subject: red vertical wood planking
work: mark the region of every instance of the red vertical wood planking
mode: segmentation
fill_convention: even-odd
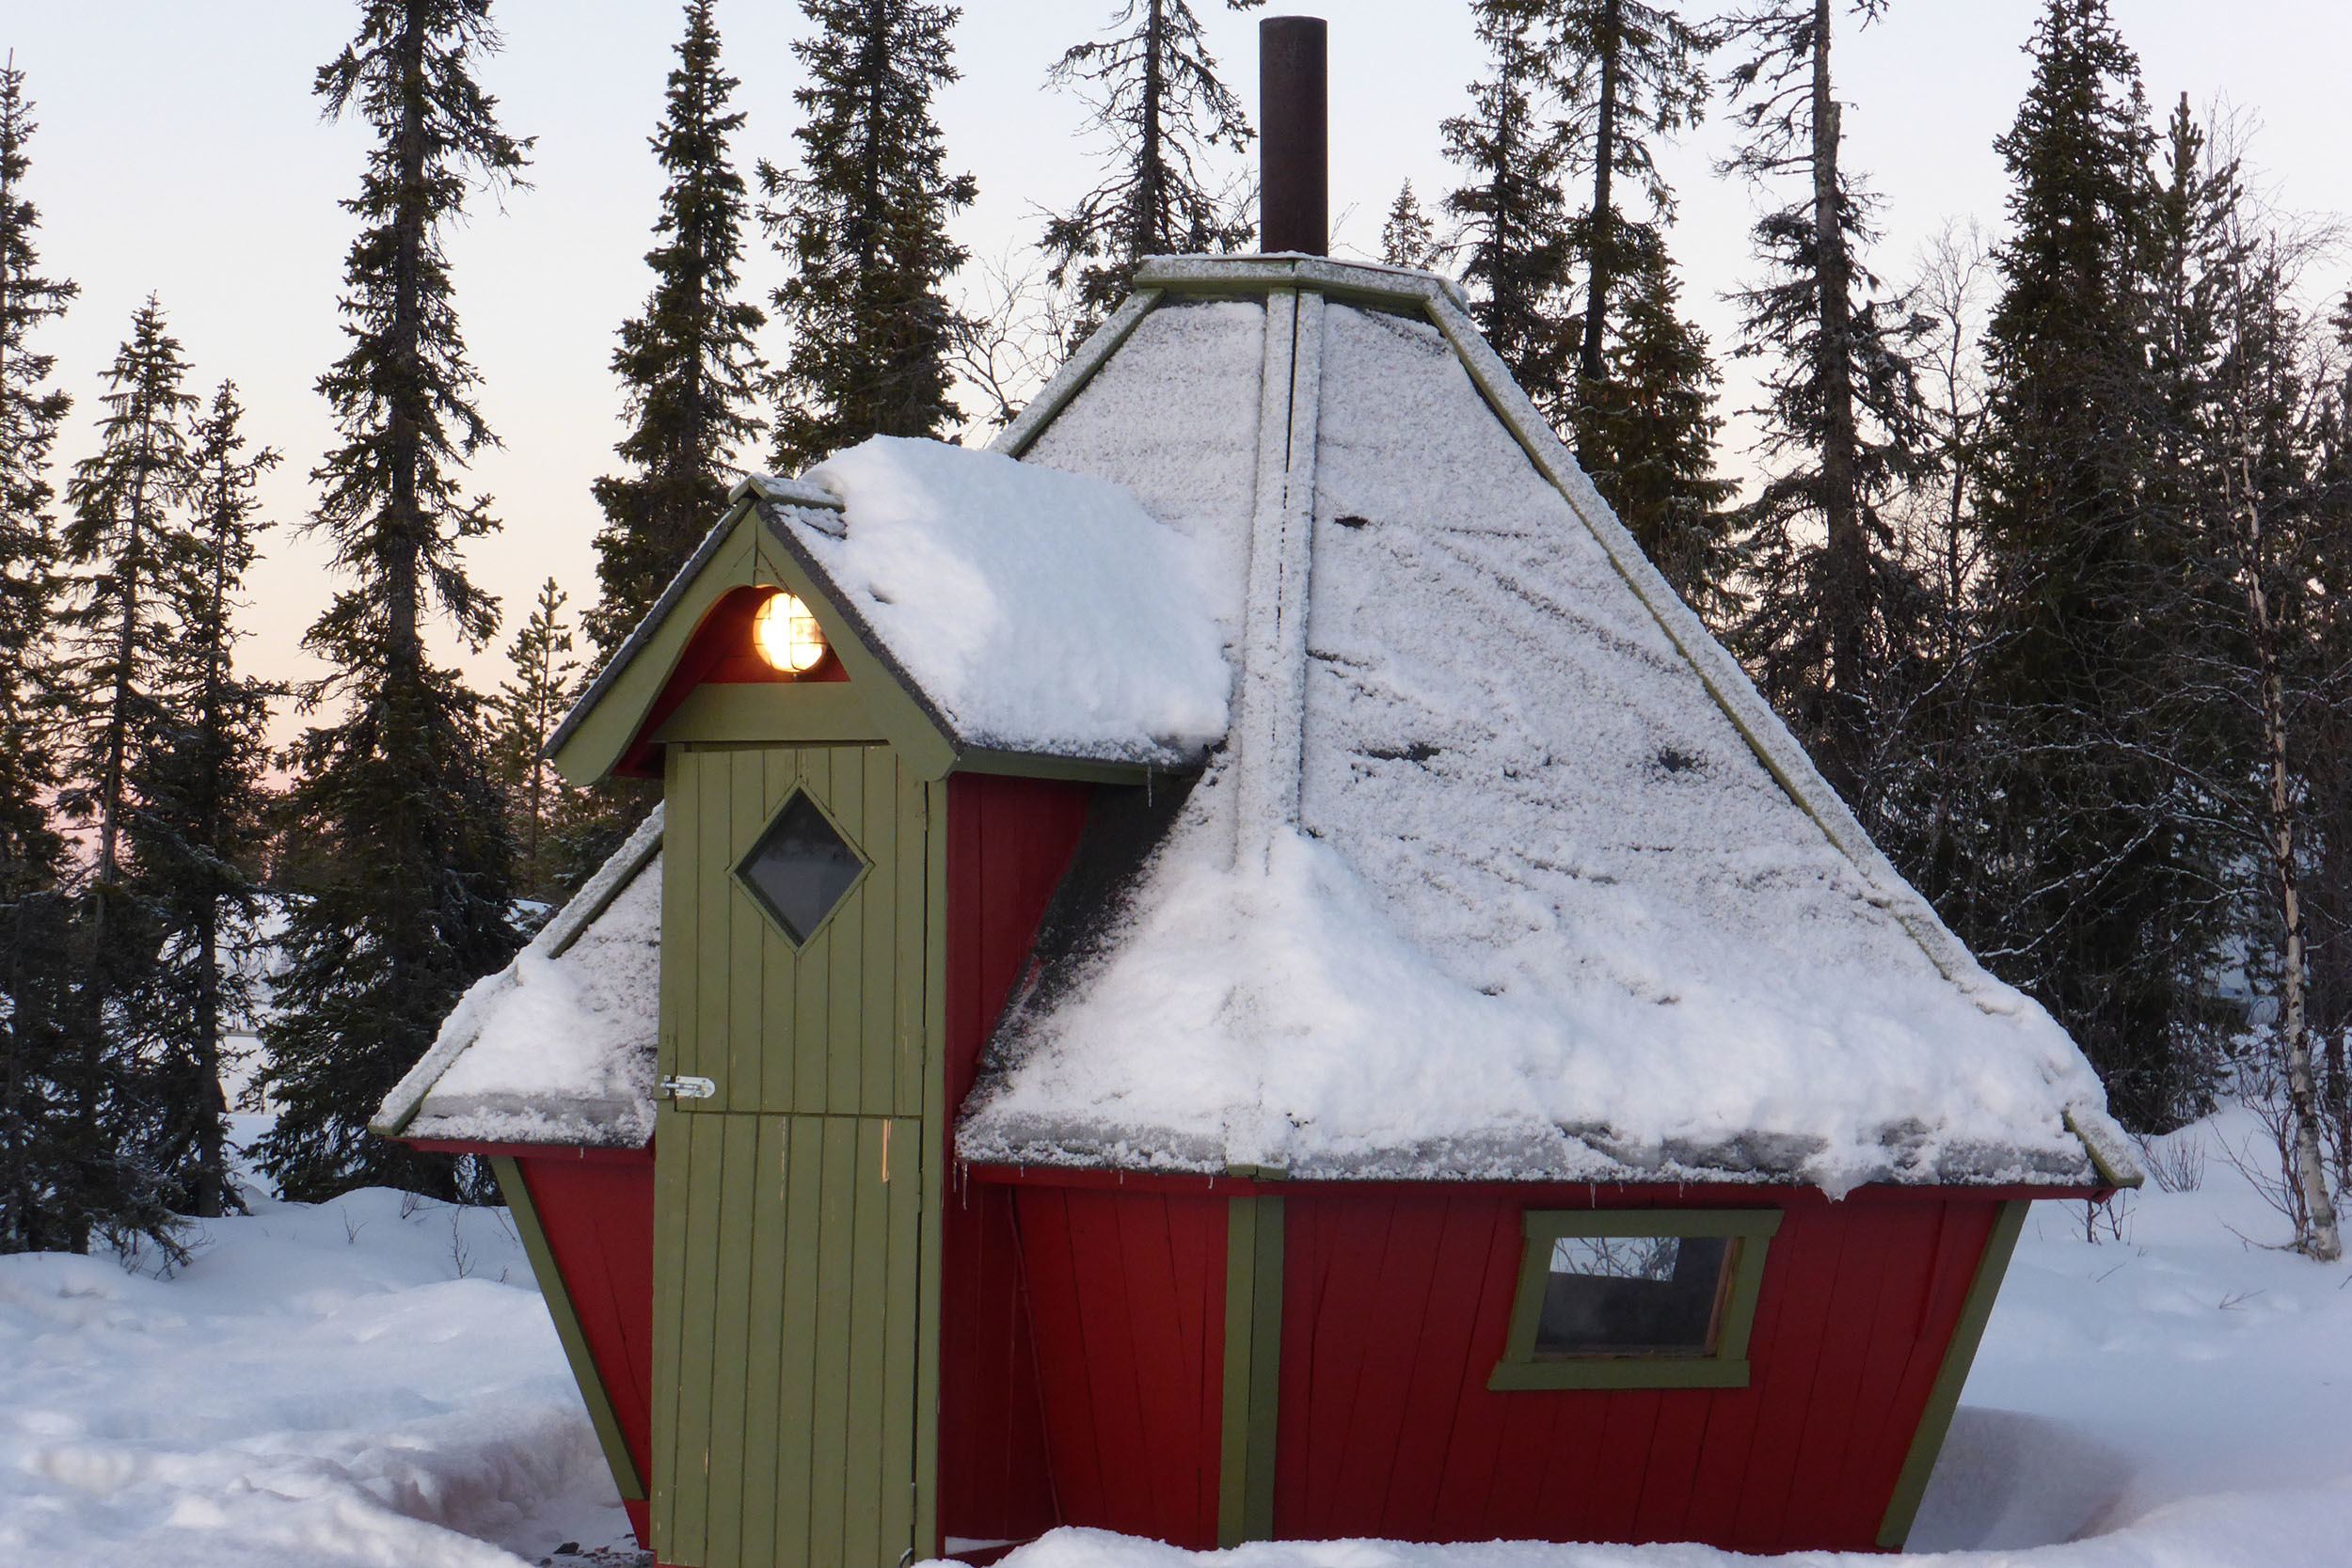
[[[1288,1188],[1283,1354],[1276,1513],[1279,1534],[1310,1538],[1374,1534],[1401,1539],[1693,1539],[1756,1549],[1869,1548],[1982,1245],[1987,1223],[1946,1224],[1942,1198],[1923,1194],[1828,1200],[1810,1191],[1773,1193],[1784,1224],[1770,1247],[1750,1342],[1751,1386],[1740,1389],[1490,1391],[1485,1385],[1502,1348],[1522,1256],[1522,1208],[1754,1205],[1762,1193],[1555,1189],[1464,1184],[1441,1194],[1300,1184]]]
[[[1433,1192],[1402,1196],[1394,1202],[1381,1243],[1381,1267],[1371,1298],[1356,1305],[1360,1321],[1368,1331],[1386,1331],[1393,1347],[1384,1353],[1368,1345],[1345,1438],[1344,1472],[1364,1478],[1383,1513],[1394,1499],[1391,1486],[1397,1452],[1413,1414],[1408,1408],[1413,1360],[1428,1340],[1427,1321],[1434,1292],[1442,1288],[1437,1266],[1445,1216],[1444,1194]]]
[[[1465,1246],[1476,1243],[1478,1264],[1463,1279],[1481,1278],[1467,1354],[1451,1420],[1452,1430],[1430,1513],[1432,1540],[1466,1539],[1484,1523],[1485,1485],[1499,1457],[1502,1435],[1499,1408],[1466,1397],[1469,1390],[1479,1387],[1503,1353],[1517,1276],[1515,1264],[1498,1267],[1497,1259],[1504,1253],[1516,1260],[1522,1252],[1518,1210],[1471,1192],[1458,1198],[1456,1226],[1465,1232]],[[1444,1389],[1433,1390],[1432,1403],[1444,1398]]]
[[[1885,1243],[1891,1230],[1932,1217],[1931,1212],[1903,1212],[1884,1205],[1839,1206],[1846,1236],[1832,1288],[1832,1307],[1808,1389],[1789,1490],[1772,1537],[1775,1540],[1841,1540],[1841,1499],[1836,1489],[1848,1443],[1869,1407],[1863,1382],[1869,1333],[1879,1312],[1887,1259]]]
[[[1944,1204],[1921,1204],[1906,1213],[1887,1204],[1858,1212],[1857,1220],[1868,1214],[1883,1270],[1877,1306],[1861,1333],[1864,1339],[1858,1380],[1860,1398],[1835,1470],[1825,1477],[1824,1487],[1837,1500],[1833,1528],[1849,1539],[1866,1522],[1873,1541],[1883,1505],[1866,1521],[1859,1516],[1873,1496],[1883,1496],[1899,1472],[1919,1413],[1913,1410],[1899,1440],[1889,1437],[1889,1418],[1899,1401],[1902,1371],[1925,1318]]]
[[[1448,1194],[1443,1196],[1441,1227],[1432,1259],[1432,1283],[1419,1343],[1414,1348],[1405,1381],[1406,1409],[1411,1413],[1397,1439],[1382,1508],[1381,1533],[1394,1535],[1398,1530],[1437,1531],[1436,1506],[1459,1418],[1458,1391],[1466,1385],[1480,1342],[1476,1331],[1482,1292],[1464,1286],[1484,1278],[1494,1208],[1470,1195]]]
[[[1048,1457],[1030,1301],[1023,1271],[1012,1194],[981,1186],[950,1194],[943,1221],[939,1495],[941,1534],[977,1539],[1025,1539],[1059,1523]],[[973,1081],[988,1037],[1026,966],[1039,922],[1072,857],[1086,819],[1089,787],[1045,781],[958,774],[948,782],[945,1080],[950,1121]]]
[[[1631,1539],[1647,1543],[1685,1539],[1685,1523],[1712,1409],[1743,1390],[1661,1390],[1656,1424],[1632,1517]]]
[[[1086,1338],[1088,1318],[1080,1295],[1080,1270],[1074,1257],[1067,1211],[1068,1194],[1049,1187],[1022,1188],[1016,1195],[1016,1214],[1037,1348],[1038,1377],[1044,1418],[1044,1433],[1060,1519],[1074,1520],[1073,1504],[1101,1511],[1104,1485],[1094,1422]]]
[[[1208,1332],[1211,1287],[1221,1316],[1226,1204],[1222,1196],[1024,1187],[1017,1199],[1032,1293],[1048,1446],[1063,1520],[1203,1548],[1216,1544],[1221,1331]],[[1191,1259],[1192,1279],[1178,1279],[1173,1259]]]
[[[642,1479],[650,1486],[653,1156],[651,1149],[584,1161],[572,1149],[553,1148],[519,1162],[528,1190],[626,1443]]]

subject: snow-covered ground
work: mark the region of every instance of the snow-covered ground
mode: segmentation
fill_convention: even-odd
[[[518,1568],[572,1543],[588,1551],[625,1544],[628,1529],[517,1244],[498,1213],[405,1207],[398,1194],[367,1191],[318,1207],[262,1202],[251,1217],[210,1223],[196,1260],[168,1280],[129,1274],[111,1259],[0,1258],[0,1563],[12,1568]],[[1978,1568],[2329,1568],[2352,1560],[2352,1266],[2320,1267],[2254,1243],[2278,1239],[2281,1223],[2217,1156],[2196,1191],[2127,1199],[2120,1238],[2086,1243],[2080,1209],[2041,1205],[2028,1227],[1913,1542],[1931,1561]],[[1013,1553],[1009,1568],[1717,1568],[1740,1560],[1698,1547],[1276,1544],[1209,1555],[1067,1529]],[[2250,1118],[2233,1113],[2181,1136],[2208,1143],[2258,1137]],[[1815,1554],[1782,1560],[1795,1565],[1884,1560]]]
[[[597,1548],[628,1536],[628,1526],[523,1254],[501,1211],[458,1210],[368,1189],[316,1207],[256,1199],[252,1215],[202,1223],[193,1260],[166,1280],[128,1272],[114,1259],[44,1255],[0,1258],[0,1565],[23,1568],[514,1568],[568,1542]]]

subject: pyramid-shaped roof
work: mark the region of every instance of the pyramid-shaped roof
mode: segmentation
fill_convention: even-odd
[[[1740,671],[1649,565],[1476,331],[1453,287],[1426,275],[1282,257],[1160,261],[1145,267],[1136,295],[997,444],[1025,462],[1119,483],[1208,561],[1237,687],[1233,727],[1196,784],[1124,812],[1101,810],[1061,907],[1049,915],[1042,971],[1001,1025],[957,1136],[961,1156],[984,1161],[1343,1177],[1783,1180],[2094,1184],[2133,1172],[2085,1058],[2041,1006],[1988,975],[1876,849]]]

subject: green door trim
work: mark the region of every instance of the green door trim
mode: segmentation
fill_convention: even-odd
[[[1906,1541],[1954,1415],[2027,1213],[2029,1201],[2020,1199],[2002,1202],[1878,1533],[1878,1546],[1899,1551]]]
[[[627,1443],[539,1217],[518,1162],[514,1157],[497,1156],[490,1160],[497,1181],[545,1300],[620,1495],[626,1501],[644,1501],[647,1493]]]
[[[1279,1408],[1283,1259],[1283,1199],[1279,1196],[1241,1196],[1229,1200],[1218,1502],[1218,1543],[1222,1548],[1274,1537],[1275,1457]]]

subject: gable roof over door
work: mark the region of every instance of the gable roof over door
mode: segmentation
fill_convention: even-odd
[[[1222,624],[1201,596],[1207,575],[1183,541],[1117,486],[981,451],[878,436],[788,482],[755,476],[738,487],[723,516],[551,736],[548,752],[566,777],[581,784],[604,776],[647,738],[698,627],[725,594],[746,588],[780,588],[803,597],[819,620],[866,716],[925,778],[953,770],[1046,771],[1071,764],[1116,777],[1196,768],[1225,730],[1231,684]]]

